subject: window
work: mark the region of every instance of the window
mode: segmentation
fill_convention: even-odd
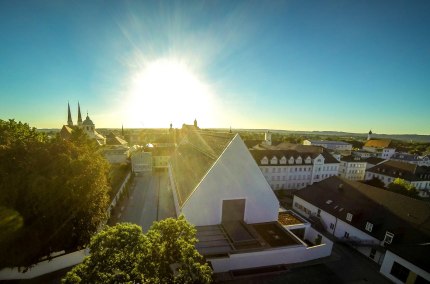
[[[333,230],[335,226],[334,225],[333,223],[330,223],[330,229]]]
[[[372,248],[370,252],[369,258],[370,257],[372,259],[374,259],[376,254],[376,249],[374,248]]]
[[[352,220],[353,215],[351,213],[347,213],[347,215],[346,220],[351,222]]]
[[[275,173],[275,170],[277,169],[273,168],[272,169],[272,173]]]
[[[269,158],[265,157],[261,160],[261,164],[268,164],[268,159]]]
[[[372,232],[373,226],[373,224],[369,222],[367,222],[366,225],[365,229],[370,232]]]
[[[321,209],[318,209],[317,214],[318,217],[320,217]],[[304,184],[303,183],[303,185],[304,185]]]
[[[349,233],[347,232],[344,233],[344,238],[348,239],[349,237]]]
[[[394,276],[398,279],[403,282],[407,282],[406,281],[409,275],[410,270],[406,268],[398,263],[394,261],[391,269],[390,274]]]
[[[394,234],[390,232],[387,231],[384,239],[384,243],[389,244],[391,244],[393,240],[394,236]]]

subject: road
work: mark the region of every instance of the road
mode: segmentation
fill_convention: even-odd
[[[175,217],[175,213],[172,194],[168,186],[168,178],[167,173],[146,173],[143,175],[134,177],[130,198],[125,202],[123,210],[119,219],[123,222],[129,222],[137,224],[141,226],[144,232],[147,231],[155,220],[161,220],[170,217]]]

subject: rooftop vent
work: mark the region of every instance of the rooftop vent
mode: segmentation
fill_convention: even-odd
[[[343,190],[343,184],[342,183],[338,185],[338,190],[341,191]]]

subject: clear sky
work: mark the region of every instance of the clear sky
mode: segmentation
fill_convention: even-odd
[[[227,1],[0,1],[0,119],[16,118],[39,128],[60,128],[67,120],[67,101],[71,104],[73,120],[77,120],[77,104],[79,100],[83,114],[87,111],[97,127],[168,127],[171,121],[176,128],[197,118],[201,127],[261,128],[295,130],[328,130],[385,133],[407,133],[430,134],[430,1]]]

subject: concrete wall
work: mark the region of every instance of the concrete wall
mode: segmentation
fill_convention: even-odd
[[[124,190],[127,183],[131,176],[131,172],[130,171],[124,180],[120,188],[115,196],[112,201],[109,207],[108,208],[108,216],[110,216],[110,212],[116,205],[119,200],[121,195]]]
[[[221,224],[223,200],[246,199],[244,221],[248,223],[257,223],[262,222],[277,221],[278,216],[279,202],[245,145],[237,134],[227,147],[182,207],[182,212],[191,223],[197,226]]]
[[[322,210],[321,209],[320,219],[324,226],[327,232],[332,234],[338,238],[343,238],[347,231],[351,240],[355,238],[365,241],[369,243],[379,244],[381,242],[379,240],[344,221]],[[293,202],[293,209],[306,217],[312,215],[316,216],[319,208],[301,198],[294,195]],[[312,212],[310,214],[296,207],[296,203],[300,204]],[[335,206],[336,204],[331,203]],[[345,212],[345,214],[349,212]],[[333,226],[329,225],[333,224]]]
[[[312,260],[329,256],[331,254],[332,246],[325,244],[312,247],[307,247],[300,245],[256,252],[232,254],[228,257],[224,258],[218,258],[208,259],[212,264],[214,272],[225,272],[231,270],[245,269],[250,268],[284,264],[298,263]]]
[[[37,264],[25,272],[20,272],[18,268],[7,268],[0,270],[0,280],[26,279],[30,279],[49,273],[65,268],[73,266],[82,262],[85,256],[89,254],[87,250],[82,250],[67,254],[56,257],[51,260],[42,261]]]
[[[388,250],[387,250],[382,264],[380,270],[381,273],[395,283],[404,283],[392,275],[390,274],[394,261],[400,264],[405,267],[411,271],[409,275],[408,280],[417,276],[415,275],[419,275],[428,281],[430,281],[430,273],[416,266],[395,254]],[[414,282],[409,282],[412,283]]]

